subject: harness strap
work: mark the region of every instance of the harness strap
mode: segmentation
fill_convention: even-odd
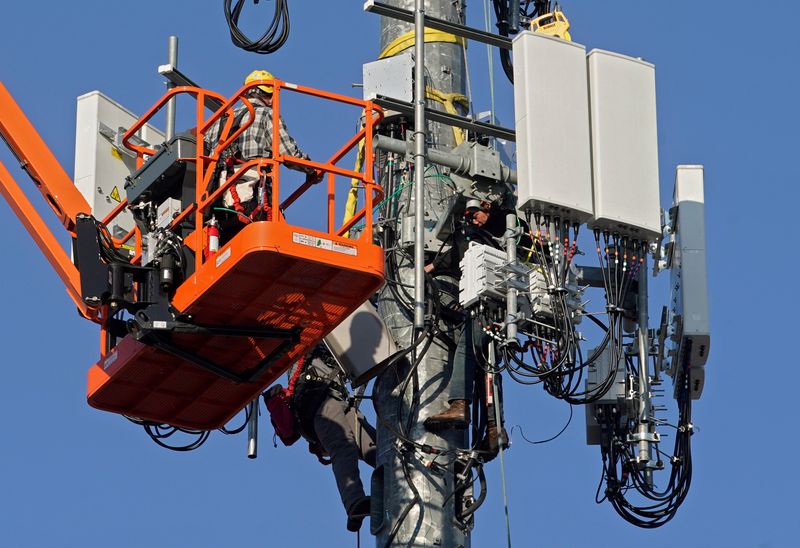
[[[296,384],[304,368],[305,364],[305,355],[298,360],[298,366],[291,379],[285,391],[287,396],[292,397],[295,391]]]
[[[243,215],[245,213],[245,209],[241,202],[240,198],[236,189],[236,185],[231,185],[229,191],[233,200],[233,209],[238,213]]]

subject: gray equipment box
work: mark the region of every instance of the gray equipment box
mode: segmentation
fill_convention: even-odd
[[[385,323],[368,300],[357,309],[323,339],[333,355],[345,371],[351,381],[353,388],[364,384],[380,373],[382,362],[398,351]]]
[[[589,107],[585,50],[584,46],[541,34],[522,32],[513,40],[515,118],[517,139],[518,209],[560,216],[564,219],[584,223],[593,213],[591,175]]]
[[[586,420],[586,445],[602,445],[610,443],[607,437],[609,433],[604,434],[603,430],[597,420],[598,413],[608,413],[612,411],[616,414],[618,421],[616,427],[623,427],[631,413],[632,400],[629,392],[627,375],[624,356],[619,356],[618,368],[612,386],[600,399],[585,406]],[[607,346],[594,363],[588,367],[587,376],[585,384],[587,392],[596,389],[609,375],[611,367],[611,352]]]
[[[413,71],[414,63],[411,53],[407,53],[372,62],[363,65],[363,94],[364,100],[374,100],[378,95],[410,103],[413,99]]]
[[[671,213],[672,239],[668,247],[668,262],[671,274],[670,329],[672,347],[669,352],[669,372],[674,377],[685,368],[689,371],[689,386],[692,399],[700,399],[704,385],[704,368],[710,348],[710,333],[708,309],[708,298],[704,209],[704,171],[701,165],[682,165],[677,167],[673,208]]]
[[[659,192],[655,76],[655,66],[641,60],[602,50],[593,50],[588,56],[591,121],[594,202],[594,218],[588,225],[640,240],[653,241],[660,238],[661,232]]]

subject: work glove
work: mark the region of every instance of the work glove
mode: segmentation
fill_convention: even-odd
[[[323,180],[324,172],[320,170],[315,171],[307,174],[306,179],[306,183],[316,184]]]

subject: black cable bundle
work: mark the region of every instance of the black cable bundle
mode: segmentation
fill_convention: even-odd
[[[519,333],[529,338],[523,346],[514,344],[501,346],[503,368],[513,380],[524,385],[542,384],[546,392],[573,405],[581,405],[597,401],[612,387],[617,375],[619,358],[622,354],[622,308],[618,305],[624,301],[631,279],[622,268],[608,267],[602,263],[606,293],[610,303],[608,327],[592,316],[586,316],[605,331],[603,341],[586,359],[582,354],[571,308],[567,301],[567,292],[563,289],[568,283],[572,258],[578,250],[577,245],[579,226],[559,219],[536,214],[532,225],[530,216],[527,223],[536,227],[536,235],[530,234],[534,242],[530,256],[543,276],[546,287],[561,288],[550,292],[551,315],[529,321],[529,329]],[[583,390],[585,371],[610,347],[612,365],[604,379],[591,389]],[[483,326],[502,326],[504,317],[482,319]],[[619,244],[618,255],[627,257],[630,249]],[[539,235],[544,225],[543,238]]]
[[[630,523],[638,527],[652,529],[664,525],[674,517],[687,495],[691,484],[692,472],[691,439],[693,428],[691,421],[691,400],[686,376],[682,381],[683,384],[678,396],[679,422],[677,428],[674,451],[669,460],[672,468],[668,484],[663,490],[658,490],[649,484],[643,470],[637,468],[633,447],[621,438],[622,432],[615,435],[608,447],[602,447],[603,473],[595,502],[600,503],[607,499],[618,514]],[[634,504],[628,500],[627,493],[632,490],[636,492],[647,501],[640,505]],[[598,494],[604,482],[606,486],[605,493],[601,499]],[[663,455],[656,444],[655,449],[658,455]]]
[[[546,14],[550,12],[552,2],[548,0],[524,0],[520,2],[521,14],[529,19],[533,19]]]
[[[116,263],[130,263],[130,257],[121,251],[114,245],[112,237],[106,226],[99,221],[93,219],[98,233],[98,239],[100,246],[100,255],[107,264]]]
[[[236,0],[235,6],[231,6],[233,0],[224,0],[224,10],[233,43],[238,47],[247,51],[263,54],[273,53],[283,46],[289,36],[290,24],[287,0],[275,0],[275,10],[272,21],[267,29],[257,41],[251,41],[238,27],[239,18],[244,5],[245,0]],[[254,0],[255,5],[260,0]]]
[[[193,451],[201,447],[209,438],[211,431],[207,430],[201,430],[189,429],[166,424],[161,424],[126,416],[127,419],[135,424],[142,426],[147,435],[158,445],[166,449],[181,452]],[[222,433],[228,435],[232,435],[240,433],[246,428],[250,418],[250,410],[248,405],[245,409],[245,415],[243,424],[235,428],[227,428],[227,425],[217,429]],[[189,438],[185,443],[173,443],[166,440],[176,434],[182,434]]]
[[[516,2],[505,0],[493,0],[493,5],[497,22],[498,31],[501,36],[507,37],[512,33],[517,33],[520,29],[511,29],[511,16],[510,9],[516,8]],[[551,11],[551,2],[548,0],[523,0],[519,2],[519,15],[531,19],[541,16]],[[513,83],[513,66],[511,58],[511,53],[508,49],[501,48],[499,52],[503,70],[511,83]],[[513,5],[514,7],[509,8],[509,4]]]
[[[508,0],[494,0],[493,5],[497,22],[496,25],[501,36],[509,37],[509,25],[510,27]],[[509,81],[513,84],[513,66],[510,51],[504,48],[500,48],[500,56],[502,67]]]
[[[207,441],[210,431],[187,429],[165,424],[161,424],[126,416],[127,419],[136,424],[141,425],[147,434],[157,445],[170,450],[182,452],[191,451],[199,448]],[[178,433],[184,434],[190,438],[186,443],[170,443],[165,440]]]

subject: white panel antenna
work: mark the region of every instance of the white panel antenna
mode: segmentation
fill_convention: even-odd
[[[383,320],[371,303],[366,301],[324,338],[325,343],[347,374],[354,387],[362,385],[381,372],[385,361],[397,352],[397,348]]]
[[[565,220],[582,223],[589,219],[593,211],[592,200],[589,112],[585,47],[581,45],[544,35],[524,31],[513,40],[515,117],[517,137],[518,208],[560,217]]]
[[[641,60],[602,50],[594,50],[588,54],[590,96],[594,195],[594,219],[589,222],[590,226],[644,241],[656,241],[661,235],[659,188],[655,83],[655,67]]]

